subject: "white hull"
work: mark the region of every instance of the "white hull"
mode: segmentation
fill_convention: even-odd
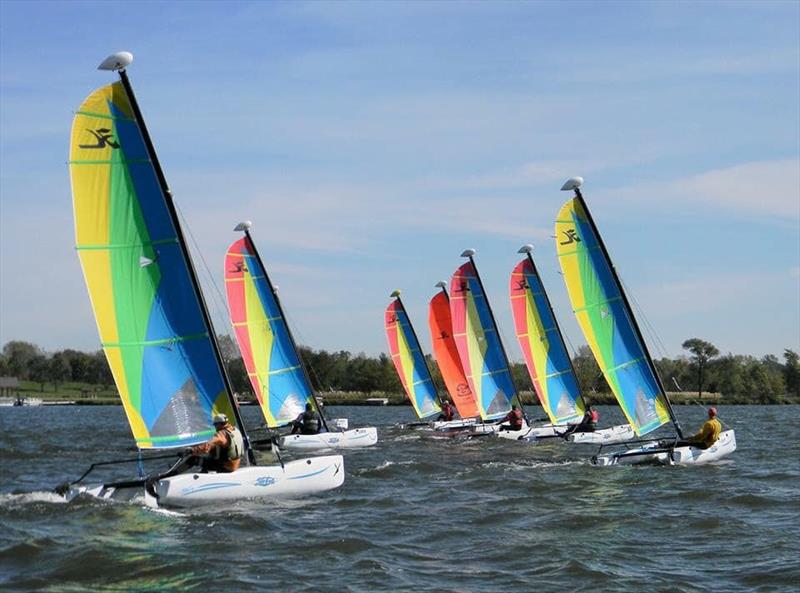
[[[692,446],[683,446],[666,450],[657,443],[649,444],[639,448],[598,455],[592,458],[592,464],[600,466],[640,464],[645,463],[667,465],[700,465],[718,460],[736,451],[735,433],[733,429],[722,432],[716,443],[706,450]]]
[[[475,418],[467,418],[465,419],[461,419],[449,421],[435,421],[431,423],[432,429],[438,431],[458,430],[466,428],[470,428],[476,425],[479,419]]]
[[[230,473],[185,473],[159,480],[154,484],[155,498],[145,492],[143,487],[122,488],[118,489],[101,485],[72,487],[65,497],[70,500],[79,495],[89,495],[104,499],[127,500],[143,496],[149,505],[180,507],[227,502],[243,499],[269,498],[279,496],[300,496],[338,488],[344,481],[344,471],[343,458],[337,454],[287,462],[283,465],[245,467]]]
[[[279,437],[277,441],[279,448],[289,450],[347,449],[365,447],[375,445],[378,439],[376,427],[365,427],[342,431],[324,432],[312,435],[306,435],[296,434]]]
[[[637,438],[633,429],[629,424],[624,425],[618,425],[608,428],[591,432],[583,432],[570,434],[566,437],[568,442],[583,444],[591,444],[604,445],[617,444]]]

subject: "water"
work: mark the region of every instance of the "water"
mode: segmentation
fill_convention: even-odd
[[[411,421],[411,408],[331,407],[329,416],[349,416],[352,426],[369,422],[379,426],[379,445],[346,454],[346,482],[339,490],[299,500],[240,503],[231,508],[167,512],[130,504],[83,500],[67,504],[48,491],[63,480],[76,478],[92,461],[130,456],[131,440],[121,407],[1,408],[2,447],[0,451],[0,589],[10,591],[329,591],[344,592],[620,591],[625,592],[794,591],[800,581],[800,497],[800,466],[796,422],[800,406],[722,406],[722,419],[736,428],[739,450],[726,460],[704,467],[591,467],[586,461],[594,448],[554,444],[532,445],[497,439],[468,441],[427,436],[390,427],[397,421]],[[700,407],[681,407],[677,414],[686,427],[696,428],[705,417]],[[601,407],[604,423],[621,419],[616,409]],[[256,424],[258,410],[246,407],[246,419]]]

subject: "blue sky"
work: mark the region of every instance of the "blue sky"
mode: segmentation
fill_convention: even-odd
[[[239,219],[252,219],[254,235],[300,341],[312,347],[375,354],[386,350],[381,313],[398,287],[427,347],[426,307],[437,280],[450,278],[463,249],[472,246],[510,354],[521,359],[513,334],[506,285],[520,245],[529,242],[566,334],[575,348],[585,342],[573,318],[555,256],[553,220],[567,194],[558,190],[568,176],[583,175],[585,195],[624,281],[663,344],[649,340],[654,355],[678,355],[683,339],[701,336],[725,352],[762,354],[800,348],[800,2],[608,3],[428,2],[224,2],[4,2],[0,2],[0,341],[25,338],[51,350],[67,347],[94,350],[100,345],[74,246],[67,158],[71,113],[91,90],[114,79],[94,68],[110,52],[129,49],[136,56],[129,72],[176,201],[197,244],[196,261],[202,273],[218,331],[227,330],[219,293],[223,255]]]

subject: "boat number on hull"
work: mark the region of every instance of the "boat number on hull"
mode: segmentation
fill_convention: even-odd
[[[275,478],[268,476],[258,478],[253,485],[264,487],[272,485],[276,482]]]

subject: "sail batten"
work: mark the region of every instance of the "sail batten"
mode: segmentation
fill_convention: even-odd
[[[633,317],[614,278],[612,265],[601,246],[600,239],[593,227],[584,205],[578,196],[564,203],[558,215],[555,229],[558,257],[575,315],[596,360],[624,413],[637,435],[644,435],[670,421],[668,402],[651,365],[644,344],[639,338]]]
[[[180,244],[155,167],[148,150],[144,131],[134,114],[133,106],[122,81],[101,88],[90,94],[73,118],[69,159],[72,188],[76,246],[103,348],[138,448],[182,447],[206,440],[213,433],[212,416],[217,413],[234,414],[199,298],[192,283],[190,265]]]
[[[496,419],[506,415],[511,410],[511,402],[516,395],[516,391],[505,354],[496,327],[473,262],[470,261],[459,267],[451,277],[450,306],[454,337],[461,362],[480,415],[484,419]]]
[[[441,412],[441,407],[438,401],[438,395],[420,345],[402,302],[397,298],[387,306],[384,316],[384,324],[391,358],[407,396],[419,418],[425,418]]]
[[[570,362],[569,356],[559,330],[542,282],[536,270],[532,259],[526,257],[515,266],[510,277],[509,290],[516,335],[535,391],[542,407],[553,424],[561,424],[578,421],[584,413],[584,407],[575,375]]]
[[[314,405],[312,388],[307,378],[299,355],[267,275],[260,262],[250,236],[246,235],[229,246],[225,259],[225,283],[230,317],[249,378],[266,423],[270,427],[282,426],[296,419],[308,403]]]

